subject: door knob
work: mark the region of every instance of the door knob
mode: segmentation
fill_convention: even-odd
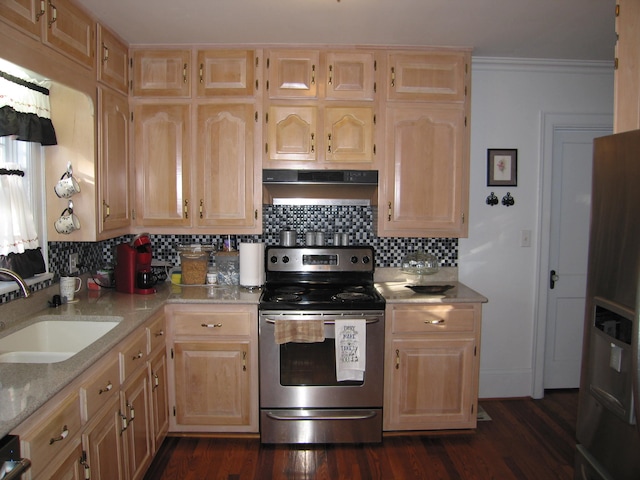
[[[559,276],[557,274],[555,270],[551,270],[550,273],[550,289],[554,289],[555,285],[555,282],[559,280]]]

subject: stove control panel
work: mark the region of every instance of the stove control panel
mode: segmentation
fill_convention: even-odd
[[[372,247],[268,247],[266,253],[267,261],[267,271],[275,272],[374,272],[374,253]]]

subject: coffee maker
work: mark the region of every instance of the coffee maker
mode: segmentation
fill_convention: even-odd
[[[115,290],[123,293],[152,294],[156,292],[154,286],[156,282],[151,268],[152,256],[152,251],[150,239],[148,232],[136,235],[129,243],[122,243],[116,246]]]

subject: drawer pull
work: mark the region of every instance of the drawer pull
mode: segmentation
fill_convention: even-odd
[[[164,336],[164,332],[165,331],[161,330],[160,331],[154,334],[157,338],[158,337]]]
[[[424,323],[427,324],[444,324],[445,322],[445,320],[443,319],[435,319],[431,320],[425,320]]]
[[[105,393],[111,391],[113,387],[112,383],[109,381],[107,385],[99,390],[99,395],[102,395],[100,394]]]
[[[58,437],[54,438],[51,438],[49,444],[51,445],[56,442],[64,440],[67,436],[68,436],[69,432],[67,425],[64,425],[64,426],[61,433]]]
[[[132,360],[141,359],[143,356],[142,350],[141,352],[140,350],[137,354],[132,357]]]
[[[400,362],[399,349],[397,349],[395,350],[396,358],[395,369],[399,369]]]
[[[208,324],[202,323],[201,326],[207,328],[221,328],[222,326],[222,324],[220,323],[212,324]]]
[[[158,374],[154,372],[152,375],[153,375],[154,383],[154,387],[153,385],[152,390],[154,390],[158,388],[159,386],[159,378]]]

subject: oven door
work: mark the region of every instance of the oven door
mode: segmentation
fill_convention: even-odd
[[[331,313],[297,313],[285,314],[265,311],[261,313],[259,331],[260,363],[260,408],[280,408],[293,409],[316,408],[328,409],[343,408],[382,408],[383,396],[384,311]],[[366,319],[366,358],[364,378],[362,381],[337,381],[335,355],[335,330],[334,323],[335,319]],[[275,342],[275,320],[320,320],[324,321],[325,341],[314,343],[299,343],[291,342],[280,345]]]

